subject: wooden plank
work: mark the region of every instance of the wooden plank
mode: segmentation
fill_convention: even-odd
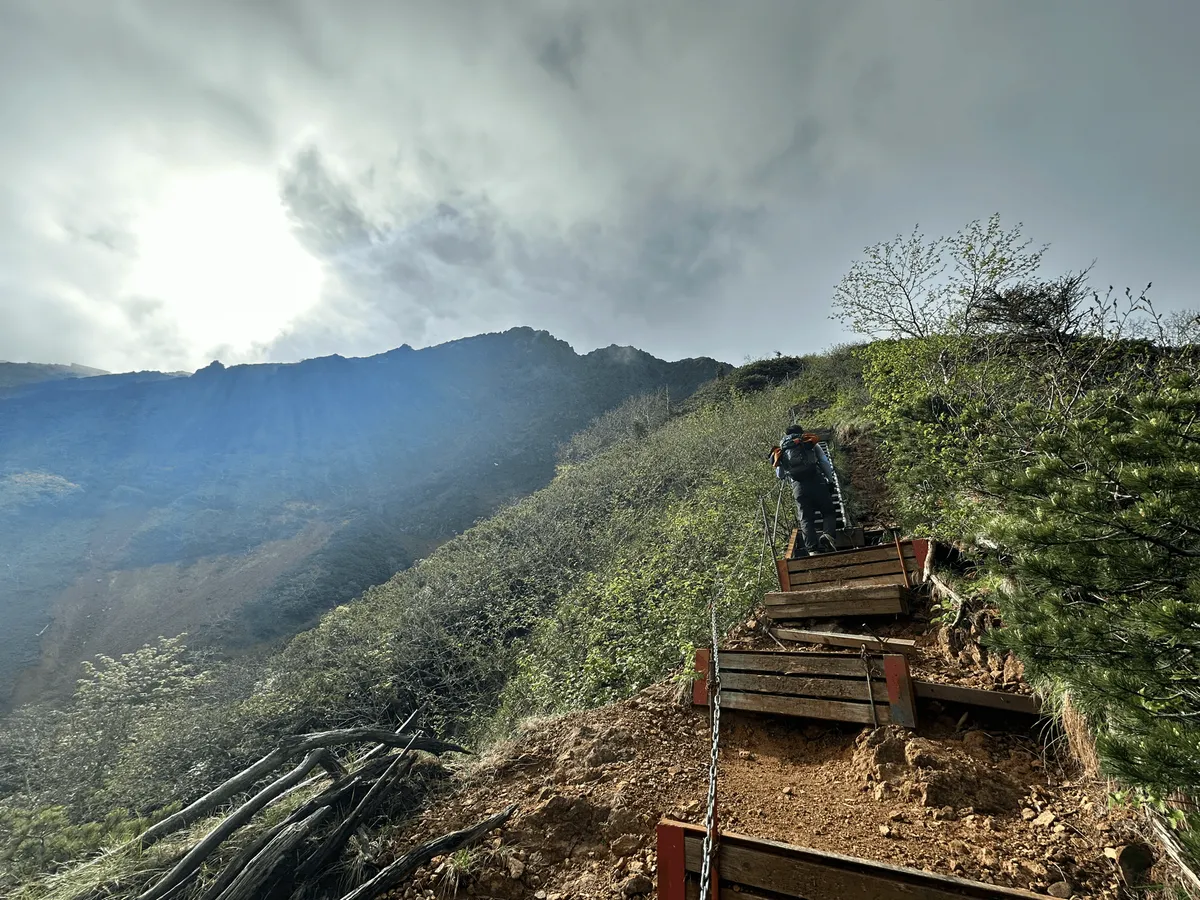
[[[668,820],[658,822],[656,829],[656,844],[658,887],[657,900],[685,900],[687,878],[685,856],[685,839],[683,829],[676,823]]]
[[[903,613],[906,607],[899,598],[893,599],[865,600],[849,601],[842,604],[795,604],[766,607],[766,615],[774,621],[800,619],[855,617]]]
[[[866,691],[866,674],[860,663],[859,677],[854,678],[816,678],[786,675],[772,675],[738,672],[724,672],[721,677],[722,692],[727,690],[818,698],[846,699],[865,702],[867,698]],[[882,703],[889,702],[887,684],[879,680],[872,680],[872,692],[875,700]]]
[[[1034,696],[942,684],[914,679],[913,684],[916,697],[924,699],[933,699],[969,705],[991,708],[1032,715],[1040,715],[1040,703]]]
[[[784,627],[769,628],[769,633],[777,639],[811,644],[846,647],[857,649],[864,647],[868,650],[916,655],[919,653],[914,640],[895,638],[882,638],[882,642],[873,636],[811,630],[806,630]]]
[[[862,601],[872,601],[880,599],[902,599],[908,594],[902,584],[886,584],[849,587],[841,587],[820,591],[803,591],[769,592],[764,595],[763,604],[767,607],[783,605],[791,605],[802,603],[816,607],[822,605],[840,605],[847,602]]]
[[[860,655],[844,653],[818,653],[763,651],[728,651],[720,654],[720,663],[722,674],[732,671],[765,674],[833,676],[852,677],[864,674]],[[882,659],[877,655],[868,658],[879,677],[883,677]]]
[[[828,606],[815,609],[811,606],[799,605],[778,606],[767,608],[766,614],[772,621],[783,624],[820,619],[834,619],[845,618],[856,619],[873,616],[894,615],[903,609],[890,601],[860,601],[840,606]]]
[[[790,559],[795,554],[797,542],[799,541],[799,529],[792,529],[786,551],[786,557]]]
[[[781,591],[786,591],[791,589],[790,576],[788,572],[786,560],[776,560],[777,574],[778,581]]]
[[[853,549],[788,560],[789,570],[797,572],[824,569],[834,569],[842,567],[881,562],[898,561],[894,544]],[[915,553],[910,544],[902,544],[907,560],[915,560]]]
[[[883,657],[886,680],[886,687],[892,721],[897,724],[909,728],[916,728],[917,721],[916,717],[915,698],[907,658],[900,654],[888,654]]]
[[[721,690],[721,709],[732,709],[808,718],[850,722],[867,725],[874,724],[871,705],[865,702],[860,703],[827,699],[819,699],[739,692]],[[875,705],[875,716],[880,725],[890,724],[890,710],[888,704],[883,703]]]
[[[806,900],[845,900],[849,898],[867,898],[871,900],[1027,900],[1041,896],[1020,889],[1008,888],[902,867],[730,833],[721,834],[718,858],[725,883]],[[689,873],[699,872],[704,828],[678,823],[684,838],[685,867]]]
[[[791,593],[821,596],[837,591],[848,590],[855,590],[874,587],[905,587],[902,574],[898,571],[890,575],[865,577],[851,581],[841,581],[835,582],[792,585]]]
[[[712,652],[707,648],[697,648],[695,652],[694,671],[700,676],[693,681],[693,705],[707,705],[708,697],[708,687],[707,682],[709,677],[711,664],[710,657]]]
[[[894,556],[891,560],[827,569],[818,569],[796,572],[789,566],[789,582],[792,586],[810,584],[824,584],[842,582],[853,584],[857,579],[875,576],[895,575],[903,581],[903,576],[898,558]],[[913,582],[919,580],[910,560],[909,577]]]

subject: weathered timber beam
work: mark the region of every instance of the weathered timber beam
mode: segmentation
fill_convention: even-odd
[[[923,699],[935,699],[944,701],[990,708],[1031,715],[1040,715],[1041,704],[1034,696],[998,691],[963,687],[913,679],[914,692],[917,697]]]
[[[362,741],[374,741],[381,747],[403,747],[438,754],[449,752],[469,753],[459,745],[424,736],[373,728],[352,728],[306,734],[287,739],[277,748],[246,769],[232,777],[182,809],[152,826],[125,846],[137,845],[144,850],[164,837],[201,819],[235,795],[247,789],[260,779],[281,766],[290,758],[320,748]],[[330,755],[322,757],[322,766],[330,773],[344,773],[344,767]]]
[[[262,834],[254,841],[249,844],[229,862],[199,900],[216,900],[249,862],[284,828],[304,820],[322,807],[335,807],[390,764],[390,760],[376,759],[334,784],[297,808],[282,822]],[[289,791],[276,798],[275,802],[286,796]]]
[[[916,643],[914,640],[895,638],[877,638],[873,636],[788,628],[784,627],[769,628],[769,633],[778,639],[812,644],[849,647],[857,649],[863,647],[869,650],[903,653],[909,655],[917,655]]]
[[[309,835],[321,820],[331,812],[330,807],[322,807],[300,822],[290,824],[280,830],[246,865],[219,896],[218,900],[254,900],[262,896],[261,889],[293,852]]]
[[[419,867],[426,864],[434,857],[451,853],[460,848],[476,843],[492,830],[504,824],[518,810],[515,804],[470,828],[448,834],[420,846],[400,857],[367,882],[345,895],[339,900],[370,900],[395,887]]]
[[[363,727],[312,733],[285,739],[280,745],[293,756],[319,748],[364,741],[372,741],[392,747],[402,747],[437,754],[449,752],[468,753],[466,749],[456,744],[420,735],[399,733],[383,729]]]
[[[170,834],[202,818],[230,798],[251,786],[261,778],[282,765],[288,759],[288,752],[278,747],[252,765],[177,812],[150,827],[130,843],[139,845],[143,850]]]
[[[199,842],[162,878],[139,896],[137,900],[160,900],[177,887],[192,880],[205,860],[224,840],[252,818],[256,813],[278,796],[302,780],[312,769],[321,764],[323,755],[329,754],[327,747],[311,750],[302,762],[287,774],[266,786],[215,827]]]
[[[411,755],[401,754],[396,757],[388,768],[375,782],[367,793],[347,816],[308,858],[301,863],[296,872],[296,881],[303,882],[314,877],[339,854],[360,822],[374,811],[395,783],[409,771],[414,759]]]

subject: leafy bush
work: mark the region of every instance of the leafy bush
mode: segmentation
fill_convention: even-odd
[[[1017,587],[1003,603],[1005,624],[995,641],[1019,653],[1031,674],[1063,689],[1096,730],[1097,748],[1115,776],[1164,800],[1179,792],[1195,796],[1200,786],[1200,423],[1200,389],[1192,379],[1177,379],[1159,389],[1122,399],[1100,391],[1062,433],[1039,434],[1024,471],[998,475],[993,488],[1004,504],[988,531],[1010,556],[1009,566]]]
[[[1185,342],[1194,332],[1195,315],[1164,320],[1142,296],[1088,293],[1084,272],[1050,280],[1031,280],[1041,251],[1028,255],[1018,231],[1004,232],[995,224],[993,246],[1010,248],[981,270],[985,278],[955,276],[938,282],[941,249],[956,259],[979,242],[900,242],[880,246],[856,267],[841,294],[842,312],[865,331],[877,329],[902,337],[861,347],[869,417],[877,421],[900,514],[907,527],[970,546],[995,576],[1013,587],[998,596],[1004,626],[991,636],[996,644],[1017,654],[1043,689],[1059,698],[1067,695],[1093,728],[1102,764],[1139,795],[1169,811],[1195,845],[1200,779],[1200,671],[1197,660],[1200,613],[1200,436],[1195,433],[1200,353]],[[883,314],[860,305],[884,294]],[[882,278],[889,265],[904,278]]]

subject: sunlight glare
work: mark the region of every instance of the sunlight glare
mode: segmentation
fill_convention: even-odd
[[[279,335],[286,325],[318,301],[324,276],[321,264],[302,247],[295,236],[271,178],[247,173],[225,173],[181,180],[163,193],[161,203],[142,219],[137,230],[138,260],[130,288],[133,294],[161,301],[188,346],[194,348],[199,365],[217,348],[227,348],[236,357]]]

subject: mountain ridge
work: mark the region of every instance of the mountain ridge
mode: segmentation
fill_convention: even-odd
[[[130,373],[43,383],[0,398],[0,541],[11,549],[0,583],[11,636],[0,643],[0,694],[25,670],[14,696],[20,702],[67,688],[74,663],[95,653],[128,652],[176,620],[195,642],[238,651],[297,631],[324,610],[387,578],[479,518],[550,481],[558,445],[601,413],[638,393],[664,389],[679,400],[732,367],[714,360],[694,359],[668,363],[635,348],[605,347],[582,355],[547,332],[525,327],[471,337],[419,350],[404,346],[368,357],[327,356],[295,363],[211,364],[189,375]],[[491,443],[476,452],[459,449],[469,435],[489,435]],[[200,603],[205,615],[160,616],[164,609],[191,610]],[[225,587],[218,597],[203,587],[206,578]]]

